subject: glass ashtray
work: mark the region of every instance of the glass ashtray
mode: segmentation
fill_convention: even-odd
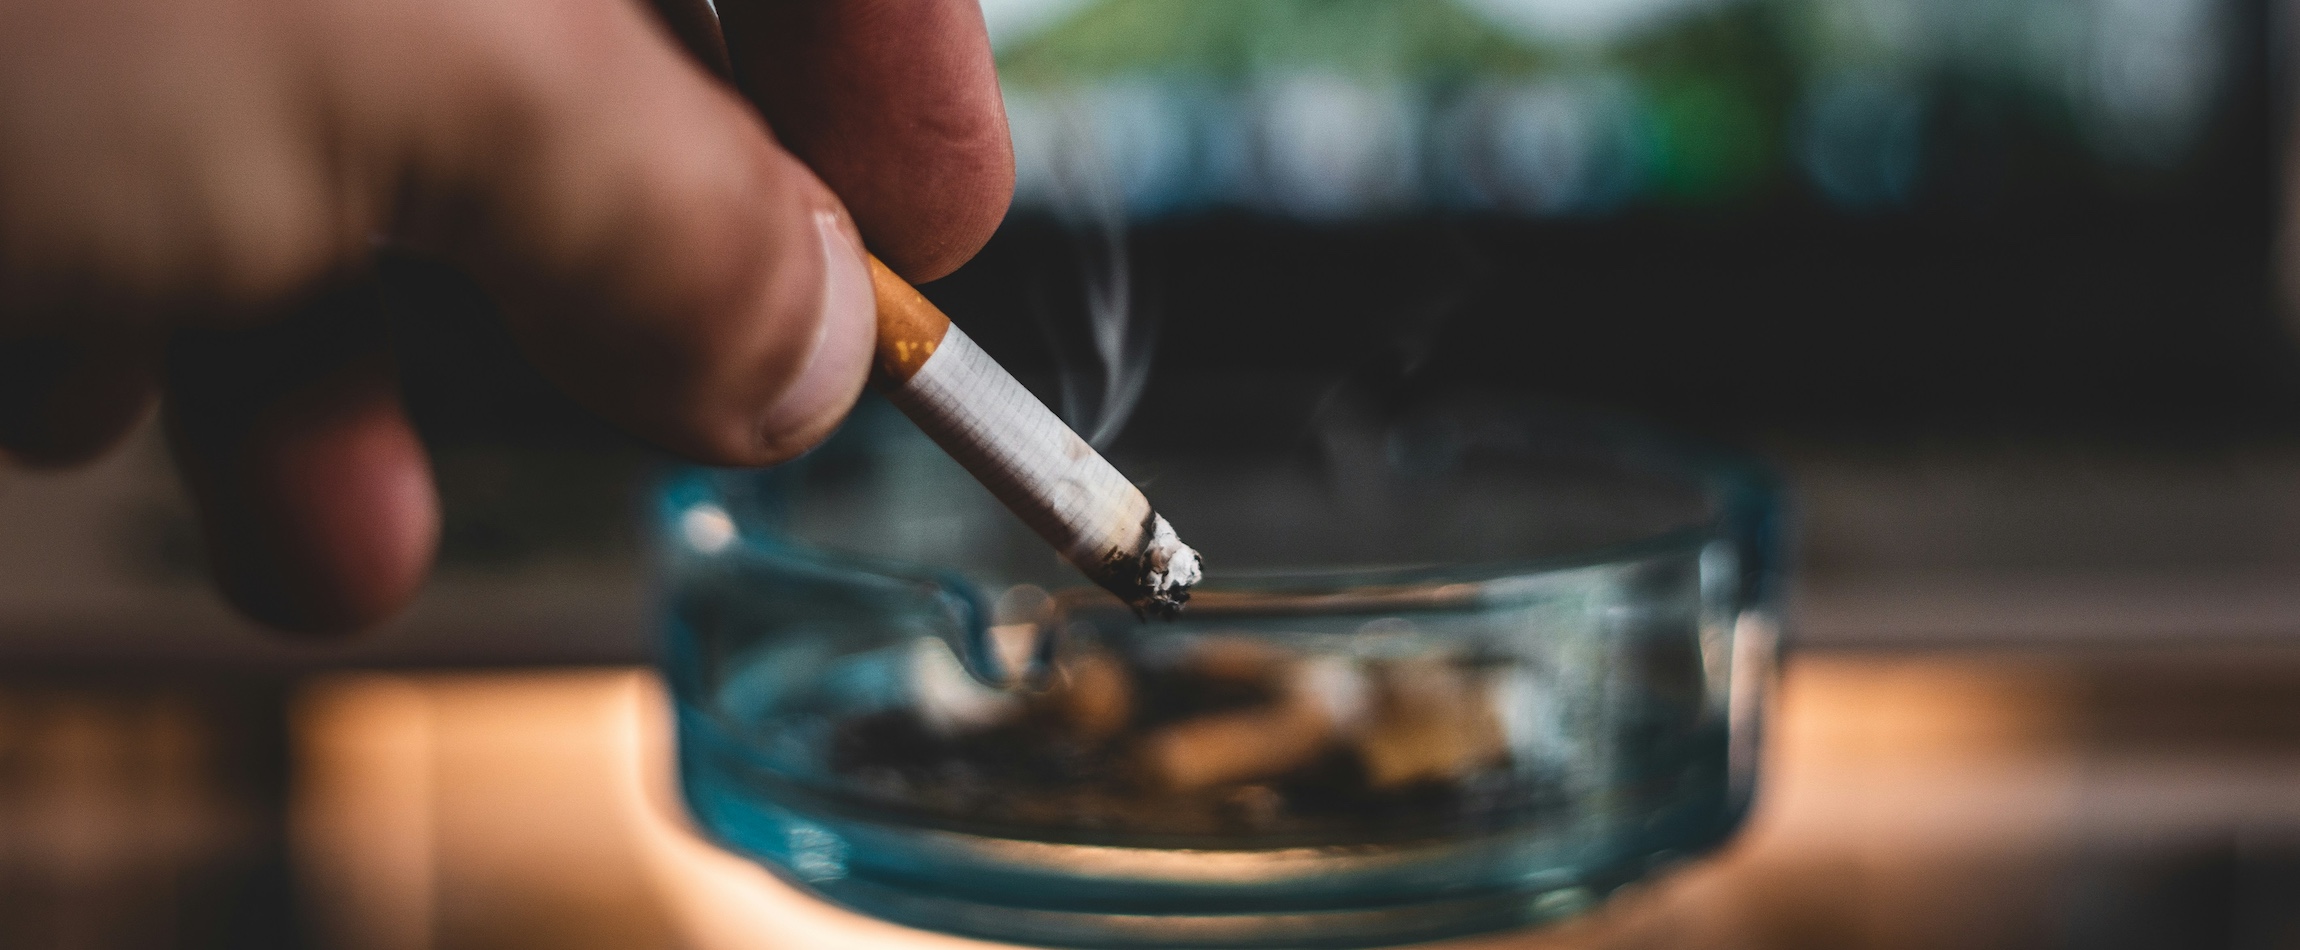
[[[1444,399],[1387,407],[1251,384],[1153,400],[1109,454],[1207,560],[1208,578],[1178,620],[1141,620],[1077,574],[904,418],[870,399],[832,440],[798,461],[767,471],[679,471],[657,496],[684,799],[707,834],[829,900],[897,923],[994,940],[1075,947],[1366,947],[1502,929],[1579,913],[1621,885],[1716,846],[1738,826],[1752,796],[1759,722],[1777,644],[1778,492],[1761,468],[1605,421],[1496,400]]]

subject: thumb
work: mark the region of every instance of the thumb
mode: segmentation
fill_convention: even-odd
[[[875,310],[860,240],[839,201],[804,164],[777,144],[757,113],[683,51],[647,9],[626,0],[529,0],[520,33],[499,40],[516,48],[471,50],[457,69],[428,69],[411,92],[403,134],[413,157],[399,231],[463,265],[495,296],[524,352],[546,376],[599,415],[670,450],[713,464],[762,465],[792,457],[829,434],[864,386],[875,331]]]

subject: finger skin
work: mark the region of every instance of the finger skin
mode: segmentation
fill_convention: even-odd
[[[405,116],[414,170],[398,232],[464,266],[499,303],[524,352],[545,376],[608,421],[682,455],[718,465],[766,465],[792,457],[831,431],[863,387],[872,328],[867,306],[836,308],[826,266],[833,252],[860,264],[861,252],[838,200],[805,165],[776,143],[753,108],[674,44],[649,11],[623,0],[573,0],[562,4],[538,3],[518,25],[523,55],[505,57],[492,47],[442,53],[430,93],[489,90],[471,109],[488,127],[439,129],[440,119],[418,107]],[[827,216],[850,235],[827,249],[819,223]],[[392,74],[393,62],[371,64],[379,76]]]
[[[861,235],[840,196],[771,133],[762,112],[680,47],[710,43],[687,19],[622,0],[15,0],[0,8],[0,337],[175,334],[163,383],[172,443],[206,518],[222,585],[252,615],[293,629],[343,629],[371,621],[412,595],[431,552],[439,521],[421,446],[398,407],[385,340],[346,350],[263,342],[272,330],[294,338],[322,290],[362,280],[379,239],[454,261],[499,301],[525,356],[572,397],[632,433],[701,462],[759,466],[792,457],[830,432],[863,388],[874,333]],[[793,112],[791,133],[870,213],[869,234],[915,279],[957,266],[994,228],[1011,188],[1011,163],[978,15],[970,5],[934,0],[916,24],[863,4],[831,4],[815,39],[861,57],[814,56],[791,67],[852,105],[885,104],[889,112],[869,121],[808,122],[847,111]],[[68,375],[13,396],[10,411],[56,391]],[[874,21],[909,51],[861,42]],[[54,420],[33,408],[15,442]],[[901,82],[941,84],[905,94]]]
[[[978,252],[1005,216],[1015,182],[1009,133],[982,14],[976,0],[722,0],[719,6],[738,80],[783,143],[817,172],[847,205],[869,247],[900,274],[916,283],[944,277]]]
[[[373,192],[350,187],[330,152],[309,72],[328,44],[303,33],[312,11],[272,0],[12,0],[0,6],[0,330],[81,336],[128,329],[156,339],[166,324],[242,325],[276,316],[276,306],[363,254],[379,220]]]
[[[312,288],[361,271],[379,234],[444,255],[473,273],[505,307],[511,326],[540,370],[584,405],[637,435],[703,462],[760,466],[792,456],[833,427],[866,376],[867,320],[829,318],[821,216],[848,221],[836,196],[772,137],[755,109],[682,50],[665,17],[631,0],[19,0],[0,12],[0,256],[0,328],[110,320],[141,326],[247,327],[272,320]]]
[[[188,335],[170,349],[166,419],[171,449],[202,516],[214,579],[237,608],[268,625],[294,633],[327,634],[356,630],[394,613],[417,593],[438,541],[439,516],[426,453],[400,406],[396,379],[384,343],[342,315],[339,294],[285,325],[247,332]]]

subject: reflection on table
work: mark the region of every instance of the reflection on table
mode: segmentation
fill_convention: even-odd
[[[2300,715],[2288,700],[2300,687],[2300,655],[2287,652],[2175,657],[2151,654],[1806,654],[1787,669],[1761,806],[1743,837],[1725,852],[1626,893],[1600,913],[1556,930],[1462,941],[1461,947],[2020,947],[2289,946],[2300,937],[2300,913],[2278,899],[2300,876]],[[972,943],[903,930],[828,907],[696,839],[670,804],[667,731],[659,684],[640,670],[346,676],[308,684],[295,707],[295,854],[316,936],[324,945],[377,950],[432,948],[622,948],[935,947]]]

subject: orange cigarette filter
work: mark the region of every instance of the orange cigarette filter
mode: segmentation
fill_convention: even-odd
[[[1203,574],[1199,556],[1151,506],[1144,494],[970,339],[925,297],[873,257],[870,263],[877,306],[876,382],[888,399],[1010,509],[1090,579],[1128,603],[1138,614],[1170,617],[1180,609]]]

